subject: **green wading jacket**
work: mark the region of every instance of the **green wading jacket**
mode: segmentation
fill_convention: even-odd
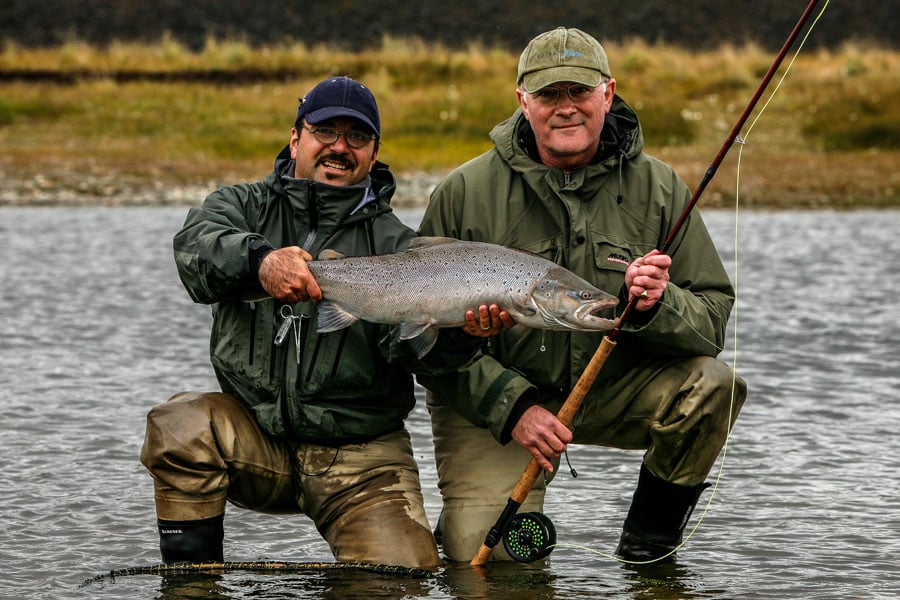
[[[617,95],[603,130],[602,145],[594,162],[585,168],[566,172],[537,162],[533,134],[520,110],[490,132],[495,147],[458,168],[446,177],[434,191],[420,227],[420,234],[496,243],[535,252],[566,267],[601,288],[620,297],[619,313],[627,301],[623,277],[629,262],[661,246],[690,199],[690,190],[669,166],[643,153],[643,139],[636,113]],[[645,359],[701,355],[716,356],[723,344],[726,326],[734,298],[734,291],[700,215],[694,210],[669,248],[672,263],[669,284],[661,300],[667,305],[642,314],[634,311],[617,338],[617,343],[586,399],[596,395],[604,383]],[[508,433],[523,407],[513,408],[520,400],[537,398],[540,403],[564,400],[601,342],[603,333],[530,331],[519,339],[501,333],[483,348],[484,355],[450,375],[419,377],[419,381],[474,424],[489,428],[500,442],[508,441]]]
[[[428,364],[438,365],[435,370],[458,367],[476,348],[465,356],[454,354],[466,345],[461,332],[441,333],[441,338],[461,337],[450,352],[440,351],[441,342],[419,363],[408,344],[397,341],[392,327],[360,321],[343,330],[319,336],[316,331],[317,307],[310,301],[290,307],[298,319],[282,345],[274,345],[274,336],[284,320],[280,315],[282,304],[272,299],[252,303],[241,300],[248,292],[262,291],[250,262],[253,248],[301,246],[314,256],[327,247],[349,256],[391,253],[405,249],[417,233],[400,222],[388,204],[395,190],[395,181],[387,166],[377,162],[368,181],[353,187],[338,187],[290,177],[295,166],[286,149],[277,158],[274,172],[261,181],[222,188],[209,195],[201,207],[190,210],[183,227],[174,238],[175,259],[181,280],[194,302],[212,304],[213,322],[210,345],[212,363],[222,390],[240,398],[251,408],[263,430],[278,438],[332,445],[365,441],[400,428],[415,402],[411,371],[430,372]],[[365,192],[370,182],[372,193]]]

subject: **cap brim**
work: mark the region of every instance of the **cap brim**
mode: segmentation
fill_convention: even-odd
[[[559,82],[572,82],[593,87],[599,86],[604,74],[597,70],[582,67],[566,66],[561,66],[541,70],[526,74],[522,79],[522,88],[529,93]]]
[[[345,107],[326,107],[309,113],[305,115],[306,122],[313,126],[327,120],[339,117],[347,117],[357,119],[367,126],[376,136],[381,134],[368,117],[358,111]]]

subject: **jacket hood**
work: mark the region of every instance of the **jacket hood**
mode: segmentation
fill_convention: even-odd
[[[607,115],[601,135],[601,144],[592,164],[605,164],[612,156],[627,160],[636,157],[643,149],[643,139],[641,127],[636,112],[622,99],[615,94],[611,110]],[[510,118],[500,123],[491,131],[490,136],[500,154],[514,169],[519,170],[526,165],[518,164],[521,159],[532,165],[538,161],[534,134],[520,107]]]

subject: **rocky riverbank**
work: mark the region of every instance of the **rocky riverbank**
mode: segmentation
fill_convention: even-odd
[[[887,208],[900,206],[898,191],[897,153],[882,152],[848,158],[844,155],[795,156],[778,171],[748,168],[741,181],[741,204],[746,208],[784,209],[789,208],[829,209]],[[33,175],[13,174],[0,161],[0,206],[198,206],[208,194],[217,188],[244,180],[255,180],[257,176],[242,178],[231,174],[210,180],[185,182],[164,174],[159,176],[128,174],[97,168],[84,172],[62,169]],[[426,206],[431,191],[446,173],[440,172],[408,172],[397,174],[398,188],[392,203],[397,209]],[[719,171],[718,181],[705,190],[703,206],[709,208],[733,206],[735,173],[731,166]],[[689,182],[700,181],[705,166],[699,162],[676,157],[663,157]]]
[[[186,206],[200,204],[208,193],[234,181],[210,181],[202,183],[182,184],[159,180],[148,180],[140,177],[115,174],[77,174],[38,175],[29,179],[12,177],[0,173],[0,206]],[[425,206],[430,193],[443,174],[439,173],[411,173],[398,176],[398,188],[392,203],[396,207]]]

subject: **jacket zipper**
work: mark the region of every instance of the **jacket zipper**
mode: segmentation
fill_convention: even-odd
[[[303,243],[302,247],[311,253],[317,234],[318,216],[317,211],[316,198],[315,183],[311,182],[307,188],[307,202],[309,213],[309,231],[307,236]]]
[[[279,346],[275,343],[275,336],[273,333],[272,341],[270,345],[269,372],[270,382],[276,382],[276,366],[278,362],[278,350]],[[280,308],[281,304],[277,303],[273,303],[274,307],[272,318],[272,324],[273,330],[279,326],[275,317],[275,315],[280,314]]]
[[[283,384],[280,402],[281,402],[281,411],[283,424],[286,435],[290,438],[295,438],[298,436],[292,420],[289,407],[289,397],[285,386]]]
[[[315,182],[310,182],[307,188],[307,202],[309,218],[309,231],[301,247],[311,253],[317,236],[318,216],[316,200]],[[302,315],[297,324],[300,328],[300,335],[294,340],[296,365],[294,389],[300,390],[300,381],[302,358],[302,353],[307,335],[307,329],[304,322],[310,318]],[[285,375],[282,382],[282,417],[285,429],[289,437],[296,438],[296,432],[293,422],[289,405],[290,396],[288,392],[287,365],[282,370]],[[288,352],[284,351],[282,360],[286,362],[288,358]]]
[[[335,360],[333,362],[332,369],[330,375],[331,380],[336,376],[345,343],[349,335],[349,328],[345,328],[342,332],[341,338],[340,338],[335,356]]]
[[[342,352],[349,335],[349,328],[343,330],[338,345],[330,372],[330,377],[333,378],[336,374],[339,367]],[[374,239],[373,224],[373,218],[369,218],[364,221],[364,229],[366,236],[366,243],[370,255],[375,255],[377,252]],[[310,382],[318,356],[321,342],[321,337],[317,337],[316,346],[305,377],[304,382]],[[299,388],[300,382],[300,372],[298,369],[298,378],[296,383]]]
[[[251,367],[254,363],[255,346],[256,324],[258,316],[256,310],[256,303],[252,301],[249,305],[249,309],[251,313],[249,337],[249,358],[248,363]]]
[[[288,393],[289,388],[286,363],[289,359],[290,351],[289,353],[290,344],[286,344],[285,349],[282,353],[282,364],[284,364],[282,371],[285,375],[282,380],[282,401],[281,408],[282,418],[285,430],[289,437],[296,438],[296,431],[289,405],[292,401],[292,395]],[[308,335],[308,328],[305,323],[311,318],[304,314],[301,314],[293,326],[300,327],[300,337],[292,337],[294,344],[294,358],[296,362],[295,387],[299,390],[299,378],[301,370],[303,348]]]
[[[303,354],[308,336],[308,330],[307,323],[312,318],[304,313],[300,315],[299,323],[300,331],[299,339],[295,341],[296,345],[295,351],[296,357],[295,388],[299,390],[301,387],[302,366],[303,360]],[[315,351],[311,362],[315,362]],[[316,344],[318,347],[318,338]]]

